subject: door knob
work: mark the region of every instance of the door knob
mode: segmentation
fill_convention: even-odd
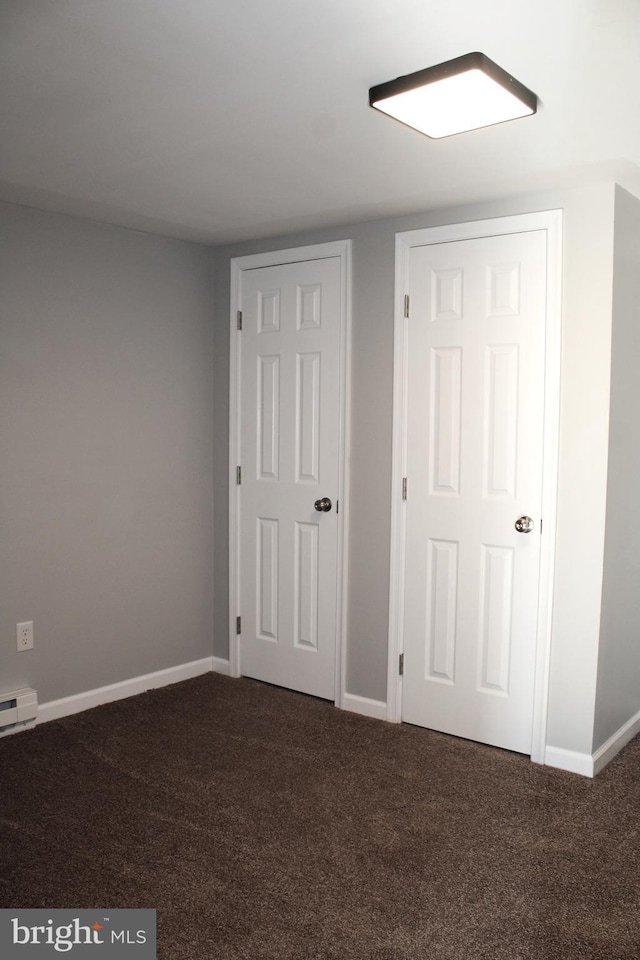
[[[530,517],[526,516],[520,516],[515,522],[515,528],[517,532],[524,533],[528,533],[532,531],[534,527],[534,521]]]
[[[314,506],[315,510],[319,512],[329,512],[332,508],[332,503],[330,499],[326,497],[324,497],[315,501]]]

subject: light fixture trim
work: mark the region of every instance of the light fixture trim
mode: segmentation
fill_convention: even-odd
[[[537,96],[530,90],[481,52],[473,52],[405,76],[371,87],[369,91],[370,106],[432,138],[440,138],[534,114],[537,110]],[[465,116],[455,121],[454,104],[449,102],[446,109],[440,105],[440,123],[415,118],[405,104],[407,99],[417,105],[421,99],[433,108],[439,95],[445,92],[448,88],[459,94],[458,104]],[[471,116],[470,107],[474,105],[469,85],[474,78],[481,79],[484,94],[494,91],[498,96],[503,112],[487,107],[487,98],[477,100],[479,111],[476,117]],[[452,80],[452,84],[443,83]]]

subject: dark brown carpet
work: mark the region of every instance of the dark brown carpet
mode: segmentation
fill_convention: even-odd
[[[211,674],[0,739],[0,907],[152,907],[158,910],[159,960],[502,960],[636,960],[640,955],[640,741],[633,741],[595,781],[533,765],[526,758],[410,727],[391,725],[335,710],[330,704],[255,683]]]

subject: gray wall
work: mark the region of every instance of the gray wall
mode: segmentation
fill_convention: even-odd
[[[553,644],[549,693],[549,742],[557,748],[589,754],[592,741],[601,596],[608,433],[609,365],[613,244],[613,183],[583,189],[515,198],[480,206],[456,208],[369,223],[349,225],[227,247],[215,250],[215,303],[219,356],[228,349],[229,302],[229,265],[231,257],[344,238],[353,239],[353,302],[350,542],[346,688],[349,693],[385,701],[387,668],[392,416],[394,253],[395,232],[435,225],[557,208],[564,210],[564,245],[560,447],[556,568],[553,605]],[[216,500],[216,603],[215,654],[227,657],[227,541],[222,535],[228,506],[219,495]],[[228,442],[228,377],[221,360],[216,379],[216,449],[224,450]]]
[[[565,751],[592,752],[600,627],[608,457],[614,200],[613,183],[317,231],[214,250],[5,204],[0,212],[0,687],[34,685],[42,702],[213,655],[228,657],[228,579],[227,575],[229,259],[233,256],[349,237],[353,239],[352,438],[347,679],[347,692],[377,700],[386,699],[390,523],[394,258],[395,232],[439,224],[557,208],[564,210],[563,301],[557,533],[549,703],[549,745]],[[34,619],[37,645],[34,653],[15,653],[15,622]],[[617,679],[613,656],[601,664],[603,708]]]
[[[638,492],[640,473],[640,378],[638,368],[640,353],[640,201],[621,188],[617,188],[615,203],[611,404],[608,482],[601,631],[594,739],[595,750],[640,710],[640,554],[637,539],[640,522],[640,499]]]
[[[213,452],[212,444],[213,362],[211,251],[203,246],[165,239],[3,203],[0,216],[0,690],[31,684],[44,702],[211,655],[213,532],[212,528]],[[24,619],[35,622],[35,650],[16,654],[15,623]]]

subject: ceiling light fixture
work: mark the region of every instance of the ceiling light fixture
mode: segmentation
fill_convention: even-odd
[[[537,96],[482,53],[474,52],[370,88],[369,101],[372,107],[433,138],[441,138],[534,114],[537,108]]]

